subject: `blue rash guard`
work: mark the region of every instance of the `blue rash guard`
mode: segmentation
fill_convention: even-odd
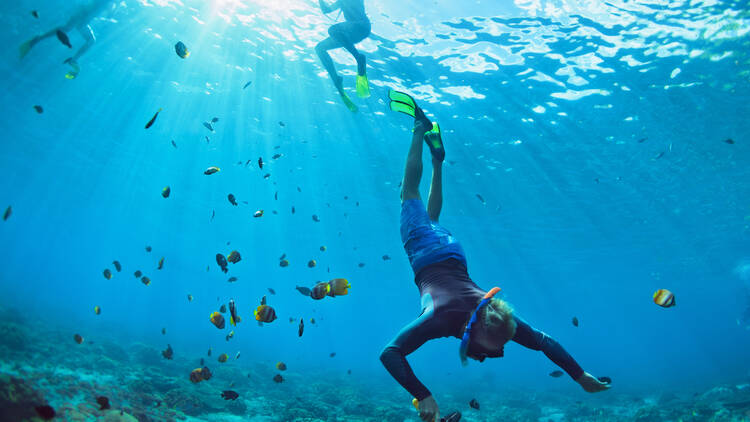
[[[421,199],[406,200],[402,205],[401,226],[402,240],[415,273],[415,282],[420,291],[422,312],[418,318],[401,330],[394,340],[387,345],[379,357],[390,374],[411,394],[420,401],[432,394],[417,378],[405,358],[429,340],[444,337],[462,338],[464,326],[486,292],[473,282],[469,276],[461,247],[448,231],[429,219]],[[561,345],[546,334],[537,330],[520,318],[514,315],[517,326],[513,341],[532,350],[542,351],[548,358],[576,380],[583,374],[583,370]],[[471,343],[469,356],[492,355],[497,351],[482,350],[476,343]]]

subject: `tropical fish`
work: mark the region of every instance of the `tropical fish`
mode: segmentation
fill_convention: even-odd
[[[113,276],[110,270],[109,269],[105,269],[103,272],[103,276],[108,280],[110,280],[112,277]]]
[[[213,123],[215,123],[219,121],[219,118],[217,117],[213,117],[211,121]]]
[[[268,290],[270,294],[275,295],[276,293],[274,289],[269,287],[269,288],[266,289]]]
[[[554,378],[558,378],[560,377],[564,374],[563,372],[559,370],[556,370],[549,373],[549,377],[550,376]]]
[[[233,299],[230,299],[229,304],[230,319],[230,323],[231,325],[236,326],[237,323],[241,321],[240,317],[237,314],[236,307],[235,303]]]
[[[279,121],[279,125],[282,127],[285,127],[285,123],[283,121]]]
[[[306,296],[310,296],[311,294],[311,289],[301,286],[295,286],[295,289],[299,291],[302,295]]]
[[[171,140],[171,143],[174,148],[177,148],[177,145],[175,141],[173,140]]]
[[[292,206],[291,209],[291,213],[294,214],[295,214],[295,210],[296,211],[294,206]]]
[[[116,260],[111,264],[113,264],[117,272],[120,272],[121,270],[121,264]]]
[[[318,216],[314,214],[313,216],[312,214],[312,217],[313,221],[318,222],[320,222],[320,220]]]
[[[361,261],[358,265],[359,268],[363,268],[365,265],[366,264],[362,262]]]
[[[162,335],[166,335],[166,328],[163,327],[161,331]]]
[[[228,356],[225,352],[218,357],[218,362],[223,363],[227,362]]]
[[[275,153],[272,157],[272,159],[276,160],[277,159],[281,157],[283,155],[278,153],[276,155]]]
[[[175,51],[178,56],[183,59],[189,57],[190,53],[186,46],[185,45],[182,41],[178,41],[175,45]]]
[[[332,358],[336,356],[336,352],[333,352],[329,354],[329,358],[330,357]]]
[[[159,108],[158,110],[150,120],[149,120],[145,126],[145,129],[149,129],[154,123],[157,117],[162,110],[162,108]]]
[[[288,368],[287,367],[285,363],[280,361],[275,366],[278,370],[283,371],[284,371]]]
[[[39,18],[39,16],[38,11],[34,10],[32,10],[31,13],[34,18]],[[39,407],[43,407],[45,406],[41,406]]]
[[[223,398],[226,400],[236,400],[239,396],[240,395],[236,392],[231,390],[224,390],[226,391],[222,391],[221,396]]]
[[[203,367],[194,369],[190,374],[190,378],[191,382],[196,383],[209,379],[213,376],[208,367]]]
[[[274,199],[277,200],[278,200],[278,191],[276,191],[274,195]]]
[[[255,212],[253,216],[256,218],[259,218],[263,216],[264,212],[264,210],[259,210]]]
[[[220,171],[220,168],[219,168],[215,166],[210,166],[212,167],[208,167],[204,172],[205,175],[210,175]]]
[[[210,346],[207,352],[207,356],[209,356],[209,358],[212,354],[212,349]]]
[[[238,204],[234,195],[230,193],[229,195],[228,193],[228,199],[231,204],[235,206],[239,205]]]
[[[96,315],[100,315],[101,310],[100,305],[99,307],[98,305],[94,307],[94,310]]]
[[[386,261],[391,259],[389,255],[385,254],[387,255],[383,255],[382,258],[385,262]]]
[[[348,290],[351,286],[347,279],[341,278],[335,278],[328,282],[331,288],[328,295],[332,297],[343,295],[348,295]]]
[[[735,141],[733,139],[729,138],[722,141],[728,144],[735,144]]]
[[[574,316],[572,319],[572,324],[576,327],[580,326],[579,325],[579,321],[578,318]]]
[[[139,270],[136,270],[134,273],[134,277],[136,278],[140,278],[142,274],[143,273]]]
[[[245,89],[252,84],[252,81],[248,81],[243,87],[243,91]]]
[[[58,39],[61,43],[69,48],[72,48],[69,38],[66,33],[59,29],[56,31],[56,35]]]
[[[316,266],[316,262],[313,258],[313,260],[310,260],[307,265],[310,268],[312,268]]]
[[[43,112],[44,111],[42,106],[38,105],[34,105],[33,107],[38,114],[42,114]]]
[[[161,352],[164,358],[168,360],[172,360],[173,356],[173,348],[172,350],[171,345],[168,344],[168,345],[167,349],[166,349]]]
[[[213,312],[210,316],[210,320],[212,324],[213,324],[219,329],[224,329],[225,327],[225,320],[221,313],[217,312]]]
[[[218,253],[217,255],[216,253],[216,261],[217,263],[221,268],[224,273],[225,273],[229,272],[228,271],[227,265],[228,267],[227,259],[222,254]]]
[[[143,276],[141,279],[141,281],[143,284],[147,286],[150,285],[150,278],[146,276]]]
[[[654,303],[662,307],[668,308],[676,305],[675,301],[674,294],[670,291],[666,289],[659,289],[654,293],[653,298]]]
[[[10,216],[12,212],[12,207],[10,206],[8,206],[5,211],[3,216],[3,220],[6,221],[7,221]]]
[[[486,204],[486,203],[485,199],[481,195],[477,193],[476,196],[482,203],[482,204]]]
[[[277,383],[282,383],[284,381],[283,377],[279,374],[277,374],[273,377],[273,381]]]
[[[214,132],[214,130],[212,126],[209,122],[203,122],[204,127],[205,127],[211,131],[212,132]]]
[[[480,409],[480,405],[478,401],[474,398],[469,402],[469,406],[474,409],[478,410]]]
[[[319,300],[324,298],[331,291],[331,287],[329,283],[325,282],[319,282],[312,288],[310,296],[312,299]]]
[[[78,344],[82,344],[83,340],[84,340],[82,336],[78,334],[75,334],[74,337],[74,341]]]
[[[277,317],[274,309],[269,306],[264,304],[259,306],[254,312],[255,318],[257,321],[269,323],[274,321]]]
[[[319,247],[321,248],[319,248],[321,252],[325,252],[327,249],[325,245],[321,246]]]
[[[232,338],[234,337],[234,331],[232,331],[234,330],[230,331],[230,333],[225,336],[225,340],[228,341]]]
[[[315,320],[314,318],[310,318],[310,323],[314,325],[316,321]]]
[[[271,173],[268,173],[264,175],[263,178],[265,179],[269,179],[271,175],[269,174]]]
[[[233,276],[228,279],[228,282],[235,282],[239,279],[237,277]]]
[[[263,163],[264,165],[262,157],[259,157],[257,162],[260,169],[262,170],[263,168]]]
[[[301,317],[300,320],[298,328],[298,337],[300,337],[303,335],[304,329],[304,321]]]
[[[168,186],[167,186],[163,188],[161,194],[164,198],[168,198],[169,197],[171,192],[171,188]]]
[[[187,294],[187,298],[189,302],[192,302],[193,298],[192,294]]]
[[[109,400],[106,396],[100,396],[96,398],[96,403],[100,406],[99,410],[105,410],[110,409],[110,405]]]
[[[267,299],[265,295],[261,298],[260,304],[262,305],[266,305],[267,303]]]
[[[152,247],[147,245],[146,247],[145,245],[145,248],[146,252],[150,252],[152,251]]]
[[[158,264],[157,269],[160,270],[163,268],[164,260],[165,258],[163,257],[162,256],[158,262]]]
[[[281,259],[279,265],[282,267],[287,267],[289,265],[289,261],[286,259]]]
[[[241,256],[239,252],[235,250],[231,252],[230,253],[227,257],[227,261],[232,263],[234,264],[240,261],[241,260]]]
[[[52,420],[56,414],[55,409],[48,405],[43,405],[41,406],[35,406],[35,410],[38,416],[43,420]],[[33,14],[37,13],[34,10]],[[36,14],[35,17],[39,17]]]
[[[226,309],[226,305],[222,304],[219,310],[219,312],[223,314],[226,313],[227,307]]]
[[[241,354],[240,351],[238,351],[235,357],[235,361],[237,358],[238,360]]]

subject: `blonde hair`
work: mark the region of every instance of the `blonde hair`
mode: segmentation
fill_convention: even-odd
[[[484,323],[482,329],[487,337],[500,339],[504,345],[514,337],[516,330],[516,323],[513,317],[513,310],[510,304],[500,299],[494,298],[482,309],[478,319]]]

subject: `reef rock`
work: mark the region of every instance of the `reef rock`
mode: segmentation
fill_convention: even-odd
[[[5,421],[21,421],[28,420],[36,416],[35,407],[45,404],[44,397],[30,386],[27,382],[22,379],[14,377],[4,374],[0,374],[0,420]]]

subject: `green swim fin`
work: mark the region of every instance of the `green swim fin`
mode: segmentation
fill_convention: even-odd
[[[19,46],[19,58],[22,59],[30,52],[31,48],[35,45],[37,41],[36,37],[33,38],[25,42]]]
[[[349,110],[353,112],[357,112],[358,110],[357,106],[355,105],[344,91],[343,89],[339,89],[338,91],[342,100]]]
[[[356,92],[360,98],[366,98],[370,97],[369,81],[366,75],[357,75],[356,80]]]
[[[70,80],[75,79],[78,75],[80,71],[80,67],[76,61],[72,60],[72,57],[71,59],[67,59],[64,63],[68,64],[72,69],[65,74],[65,78]]]
[[[416,116],[415,113],[416,103],[410,95],[399,91],[391,90],[389,91],[390,105],[391,110],[404,113],[412,117]]]
[[[431,152],[432,156],[440,161],[443,161],[445,157],[445,151],[441,135],[439,124],[435,121],[432,125],[433,127],[430,131],[426,132],[423,139],[428,146]]]

